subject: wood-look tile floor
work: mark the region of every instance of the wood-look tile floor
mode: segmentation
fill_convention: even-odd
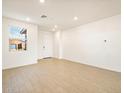
[[[97,68],[90,66],[82,64],[72,62],[64,60],[52,59],[45,59],[43,60],[39,60],[39,63],[37,64],[15,68],[13,69],[3,70],[3,93],[121,93],[121,74],[119,73],[106,70]]]

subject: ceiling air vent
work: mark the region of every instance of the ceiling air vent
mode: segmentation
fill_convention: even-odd
[[[41,15],[41,18],[47,18],[47,16],[45,15]]]

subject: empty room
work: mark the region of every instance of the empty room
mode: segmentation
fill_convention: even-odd
[[[3,0],[2,3],[2,93],[121,93],[121,0]]]

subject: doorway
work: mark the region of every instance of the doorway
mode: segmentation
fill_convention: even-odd
[[[38,59],[46,58],[50,58],[53,57],[53,33],[51,32],[46,32],[48,31],[44,32],[46,31],[42,32],[44,31],[39,31],[38,34]]]

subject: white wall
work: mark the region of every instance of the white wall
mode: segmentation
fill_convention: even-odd
[[[62,32],[62,37],[63,55],[62,54],[63,59],[73,60],[71,61],[73,61],[82,63],[99,67],[103,68],[117,71],[121,71],[121,27],[120,29],[121,24],[120,15],[118,15],[111,17],[107,18],[97,21],[80,26],[72,29],[68,30]],[[105,44],[104,40],[108,40],[107,41]]]
[[[3,52],[2,50],[3,54],[3,69],[11,68],[14,67],[26,65],[31,64],[33,64],[37,62],[37,26],[32,24],[27,23],[15,20],[3,17],[3,22],[2,20],[3,24],[2,26],[3,30],[2,28],[3,38],[2,36],[3,40]],[[17,26],[27,28],[27,36],[28,34],[27,39],[28,39],[27,42],[27,51],[19,51],[13,52],[11,51],[10,53],[9,48],[9,36],[8,27],[12,25],[15,26]]]
[[[54,48],[54,57],[57,58],[61,59],[62,57],[62,44],[61,40],[62,42],[61,31],[57,31],[55,32],[54,33],[54,44],[53,42]]]
[[[53,57],[53,32],[45,31],[43,31],[39,29],[38,32],[38,59],[41,59],[47,57]],[[45,46],[45,48],[42,47]]]

